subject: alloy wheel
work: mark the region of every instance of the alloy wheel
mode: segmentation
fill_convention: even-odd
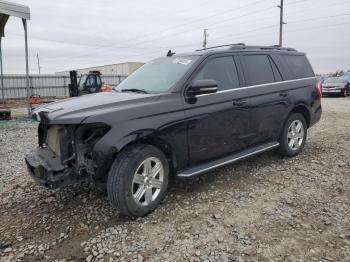
[[[158,196],[161,191],[163,186],[164,176],[164,168],[162,162],[158,158],[154,157],[149,157],[142,162],[138,167],[135,172],[132,184],[132,192],[134,200],[138,205],[147,206],[153,203]]]
[[[287,138],[287,142],[289,147],[293,150],[298,150],[301,146],[303,142],[304,138],[304,128],[303,123],[299,120],[294,120],[290,125],[288,129]]]

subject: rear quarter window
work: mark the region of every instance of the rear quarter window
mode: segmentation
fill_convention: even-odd
[[[311,66],[309,62],[306,57],[307,56],[301,55],[283,55],[283,57],[286,62],[286,63],[294,78],[295,79],[305,78],[310,77],[314,77],[315,75]]]

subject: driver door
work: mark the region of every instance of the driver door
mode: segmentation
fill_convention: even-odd
[[[215,56],[206,60],[189,84],[196,80],[212,79],[218,83],[218,89],[217,93],[196,96],[196,101],[192,104],[185,102],[185,113],[187,120],[187,127],[189,159],[190,164],[196,163],[223,156],[228,154],[245,148],[252,134],[250,123],[251,116],[249,106],[249,89],[241,89],[243,78],[240,68],[239,61],[232,56]]]

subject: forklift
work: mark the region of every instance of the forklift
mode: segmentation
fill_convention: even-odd
[[[87,74],[82,74],[78,83],[77,72],[78,71],[74,70],[70,72],[70,79],[71,83],[68,85],[70,97],[75,97],[90,94],[101,92],[110,92],[112,91],[112,87],[103,83],[101,77],[101,73],[98,71],[91,71]]]

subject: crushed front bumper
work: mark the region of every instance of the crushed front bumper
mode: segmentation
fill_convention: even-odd
[[[51,188],[56,188],[78,182],[80,177],[74,168],[62,164],[60,157],[55,154],[51,149],[47,147],[48,148],[38,148],[26,156],[25,159],[27,165],[28,171],[31,176],[38,184]]]

